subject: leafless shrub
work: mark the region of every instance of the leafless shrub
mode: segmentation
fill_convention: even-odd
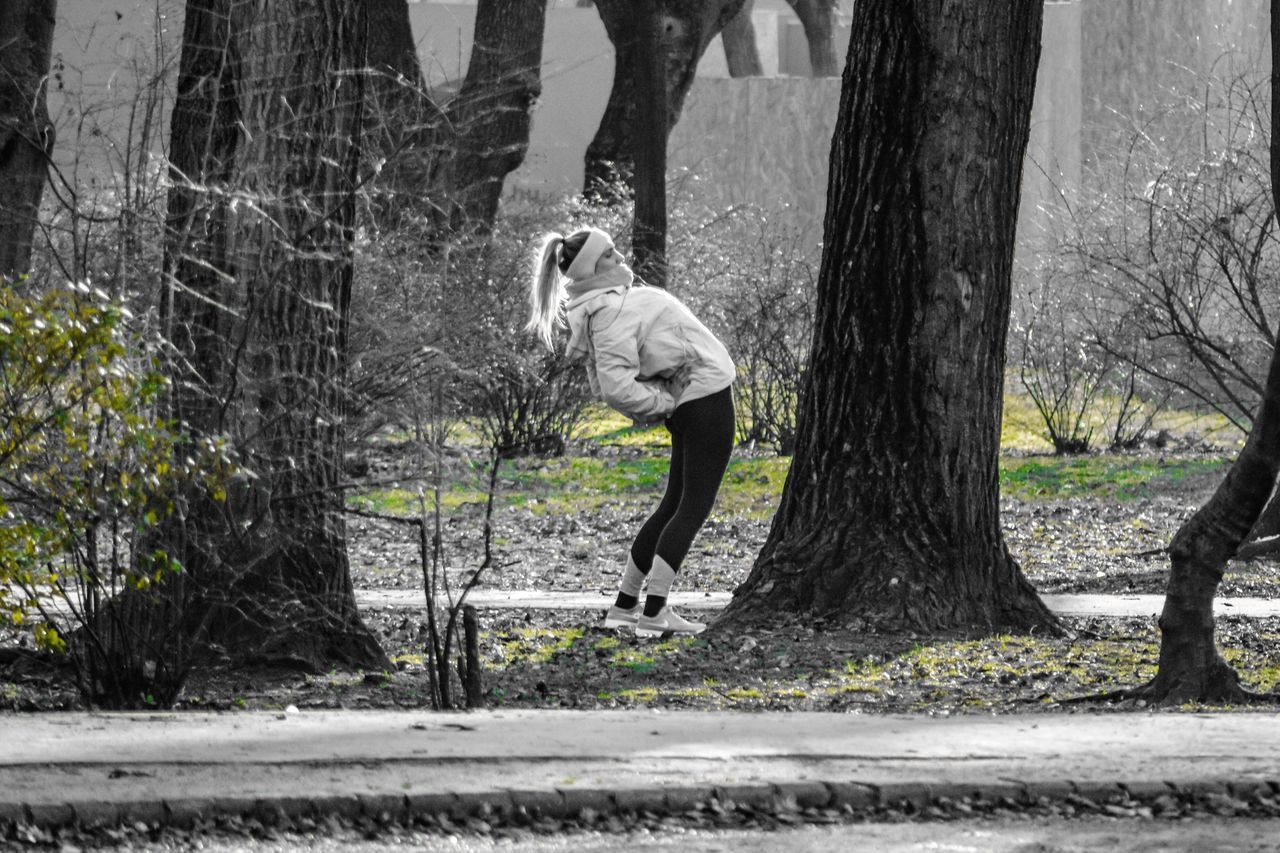
[[[673,253],[680,261],[672,280],[683,288],[681,295],[695,306],[698,315],[722,336],[740,371],[734,394],[739,410],[738,441],[768,446],[783,454],[791,454],[796,438],[796,406],[806,367],[812,334],[816,284],[815,247],[806,244],[804,234],[758,208],[738,208],[697,219],[684,211],[674,219]]]
[[[390,422],[411,425],[415,409],[443,377],[450,408],[460,417],[473,418],[487,440],[504,456],[563,453],[590,399],[582,366],[567,361],[561,348],[549,353],[522,329],[527,318],[527,291],[537,239],[546,231],[569,233],[587,222],[611,230],[626,244],[621,211],[585,208],[567,202],[557,207],[515,199],[497,223],[492,237],[483,243],[456,247],[442,257],[420,251],[429,222],[402,220],[398,228],[362,245],[353,305],[352,354],[353,430],[364,435]]]
[[[1073,222],[1064,245],[1084,286],[1110,316],[1110,322],[1094,329],[1091,343],[1102,353],[1176,395],[1214,409],[1245,431],[1262,392],[1266,366],[1275,341],[1274,318],[1280,308],[1280,295],[1272,285],[1280,271],[1269,167],[1269,94],[1261,78],[1242,76],[1226,80],[1208,80],[1199,99],[1188,99],[1178,109],[1187,132],[1181,139],[1152,138],[1138,132],[1130,139],[1125,159],[1100,165],[1094,179],[1098,190],[1072,211]]]

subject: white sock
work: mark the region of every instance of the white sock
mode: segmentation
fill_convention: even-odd
[[[638,598],[646,576],[638,567],[632,557],[628,553],[627,564],[619,588],[619,592]]]
[[[674,569],[660,556],[655,555],[652,568],[649,574],[649,583],[647,591],[648,596],[653,597],[667,598],[676,573]]]

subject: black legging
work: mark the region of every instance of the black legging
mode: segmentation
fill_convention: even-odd
[[[631,547],[631,555],[638,568],[647,573],[651,568],[655,552],[677,571],[691,547],[694,537],[710,514],[732,451],[735,428],[735,418],[731,388],[727,388],[713,395],[681,404],[665,422],[671,436],[671,459],[667,489],[658,507],[640,529]]]

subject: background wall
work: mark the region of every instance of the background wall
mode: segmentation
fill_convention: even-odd
[[[160,154],[168,132],[168,112],[172,101],[182,29],[182,0],[64,0],[58,3],[49,94],[49,111],[57,132],[53,161],[68,183],[87,195],[113,191],[130,151],[126,140],[154,130],[156,140],[150,154],[161,169]]]
[[[1197,75],[1229,68],[1268,68],[1267,5],[1261,0],[1050,0],[1046,4],[1042,53],[1020,215],[1022,240],[1032,245],[1062,187],[1071,192],[1101,138],[1125,128],[1137,117],[1153,115],[1173,93],[1194,90]],[[757,0],[754,20],[765,68],[775,76],[748,80],[728,80],[719,39],[709,49],[670,143],[672,176],[698,178],[692,185],[706,204],[756,203],[789,210],[799,223],[817,232],[823,214],[830,138],[838,106],[839,80],[788,76],[788,72],[807,72],[807,50],[799,23],[782,0]],[[54,49],[58,61],[50,105],[60,129],[55,160],[66,169],[78,166],[80,180],[106,182],[121,166],[126,134],[146,121],[166,134],[172,77],[155,91],[158,99],[141,110],[135,96],[158,71],[175,71],[182,26],[181,0],[61,0]],[[544,94],[535,110],[528,160],[508,181],[508,191],[569,195],[581,187],[583,154],[603,112],[613,75],[613,53],[596,12],[557,0],[549,11],[542,73]],[[474,2],[414,2],[408,7],[428,83],[438,85],[464,76],[473,34]],[[839,54],[845,54],[849,32],[846,24],[838,28]]]

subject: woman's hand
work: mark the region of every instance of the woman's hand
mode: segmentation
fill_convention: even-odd
[[[631,416],[632,420],[632,428],[648,428],[662,424],[666,421],[668,415],[655,414],[657,415],[635,416]]]
[[[667,382],[671,393],[678,400],[691,383],[692,379],[692,365],[688,364],[684,364],[675,371]]]

